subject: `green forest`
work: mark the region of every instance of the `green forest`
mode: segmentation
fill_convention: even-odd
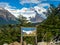
[[[31,22],[27,23],[28,19],[27,21],[26,18],[22,16],[21,17],[20,15],[18,20],[20,21],[20,24],[12,24],[0,25],[0,45],[3,45],[5,43],[11,43],[16,41],[20,42],[21,38],[20,40],[21,34],[21,26],[26,27],[36,27],[37,29],[37,40],[38,42],[45,41],[47,42],[54,41],[55,37],[58,37],[59,37],[60,33],[60,5],[56,6],[55,6],[51,4],[49,8],[47,10],[48,14],[45,16],[47,16],[47,20],[46,18],[43,22],[36,24],[32,24]],[[34,37],[24,37],[24,38],[27,42],[28,43],[33,43],[34,45],[33,40],[34,42]],[[57,38],[57,39],[58,39],[59,38]]]

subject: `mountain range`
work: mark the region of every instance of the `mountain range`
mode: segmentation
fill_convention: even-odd
[[[36,36],[36,30],[30,31],[24,31],[23,29],[23,34],[22,32],[23,36]]]
[[[0,8],[0,24],[18,24],[19,22],[17,19],[12,13],[5,9],[1,7]],[[31,17],[30,20],[32,23],[38,23],[43,21],[44,19],[41,15],[43,14],[39,14],[36,10],[33,11],[36,13],[35,17]]]

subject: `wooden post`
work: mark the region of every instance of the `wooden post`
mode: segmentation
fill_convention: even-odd
[[[35,36],[35,40],[36,44],[37,45],[37,36]]]
[[[36,45],[37,45],[37,26],[39,25],[36,25],[36,37],[35,35]]]
[[[21,35],[21,45],[23,45],[23,37]]]
[[[23,45],[23,39],[22,32],[22,28],[21,30],[21,45]]]

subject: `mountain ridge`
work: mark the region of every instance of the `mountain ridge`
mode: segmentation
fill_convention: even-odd
[[[18,22],[16,17],[7,10],[3,8],[0,7],[0,24],[17,24]]]

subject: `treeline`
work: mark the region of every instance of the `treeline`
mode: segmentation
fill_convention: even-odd
[[[0,26],[0,45],[3,45],[5,43],[11,43],[15,41],[20,41],[19,38],[20,40],[21,33],[20,26],[16,25],[18,26],[14,25],[3,25],[5,26]]]

